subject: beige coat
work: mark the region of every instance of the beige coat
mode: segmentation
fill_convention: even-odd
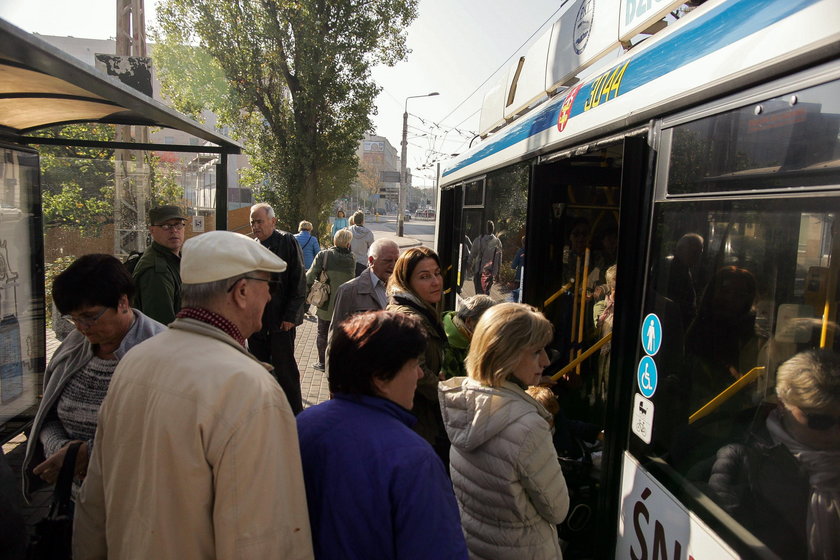
[[[565,519],[569,506],[569,495],[553,443],[546,410],[517,385],[507,382],[496,388],[482,385],[477,381],[464,377],[455,377],[439,384],[440,398],[444,422],[451,442],[450,463],[451,478],[459,506],[462,524],[472,560],[552,560],[562,558],[556,526]]]
[[[74,559],[105,559],[311,559],[313,554],[295,421],[283,392],[262,364],[221,330],[195,320],[178,318],[167,331],[134,348],[119,364],[101,408],[92,458],[76,509],[74,532]]]

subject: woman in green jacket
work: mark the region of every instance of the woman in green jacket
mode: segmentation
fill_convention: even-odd
[[[330,289],[330,296],[326,303],[316,309],[316,316],[318,321],[316,343],[319,361],[311,366],[318,371],[325,371],[325,353],[327,345],[327,339],[337,292],[340,285],[355,277],[355,259],[349,248],[353,233],[346,229],[341,229],[334,235],[334,247],[323,250],[317,254],[306,275],[308,290],[320,276],[322,270],[325,271]]]

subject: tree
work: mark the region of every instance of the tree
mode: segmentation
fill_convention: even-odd
[[[243,176],[260,198],[276,206],[280,220],[288,227],[305,218],[317,225],[325,219],[330,202],[347,192],[359,169],[355,151],[362,136],[373,128],[370,117],[375,111],[374,100],[380,89],[371,79],[371,66],[381,63],[391,66],[407,55],[404,29],[416,16],[417,0],[168,0],[159,7],[154,58],[164,90],[180,110],[188,109],[194,114],[199,107],[211,109],[244,140],[253,168]],[[205,88],[217,96],[211,101],[200,84],[217,85],[222,74],[228,89]],[[200,49],[183,47],[198,44]],[[197,70],[203,62],[205,71]]]

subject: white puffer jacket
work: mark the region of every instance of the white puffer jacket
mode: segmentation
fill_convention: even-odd
[[[517,385],[507,382],[496,388],[485,386],[470,378],[456,377],[439,384],[440,402],[446,429],[451,441],[450,464],[452,480],[460,511],[462,524],[472,559],[501,560],[546,560],[563,558],[555,526],[564,520],[569,508],[569,495],[553,443],[548,421],[550,414]]]

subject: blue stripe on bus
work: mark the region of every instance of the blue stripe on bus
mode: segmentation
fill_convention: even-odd
[[[735,0],[720,6],[701,16],[696,22],[681,29],[652,47],[630,58],[629,65],[621,82],[620,94],[627,93],[651,81],[776,23],[813,4],[819,0]],[[512,125],[497,138],[489,141],[477,151],[443,172],[443,177],[464,168],[546,130],[556,125],[564,95],[555,100],[536,114]],[[576,97],[569,115],[570,119],[583,112],[583,107],[597,78],[597,76],[581,88]]]

